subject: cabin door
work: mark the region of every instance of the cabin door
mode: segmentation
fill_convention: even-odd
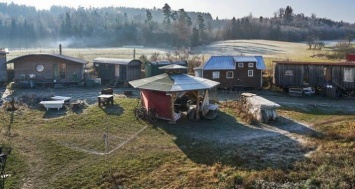
[[[331,67],[327,66],[325,67],[324,68],[324,77],[325,81],[329,82],[330,81],[332,80],[332,71]]]
[[[120,74],[120,65],[115,65],[115,77],[118,78],[119,78]]]
[[[121,66],[120,73],[120,79],[122,80],[126,80],[126,72],[127,66]]]
[[[57,80],[58,79],[62,79],[66,78],[66,64],[64,63],[56,63],[58,64],[53,64],[53,79]]]

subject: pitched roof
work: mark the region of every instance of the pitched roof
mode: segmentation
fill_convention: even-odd
[[[278,64],[282,64],[299,65],[327,65],[332,66],[330,65],[337,66],[355,66],[355,63],[351,62],[308,62],[292,61],[273,61],[274,63]]]
[[[37,56],[47,56],[54,57],[67,60],[74,62],[83,64],[87,64],[88,62],[88,61],[81,59],[77,58],[64,55],[58,54],[51,54],[41,53],[38,53],[34,54],[30,54],[17,57],[6,62],[7,63],[12,63],[26,57]]]
[[[183,69],[187,69],[187,67],[185,66],[183,66],[175,64],[169,64],[171,65],[167,65],[165,66],[159,67],[159,69],[168,70],[176,70]]]
[[[129,81],[129,85],[130,84],[135,88],[151,90],[157,91],[172,92],[186,91],[197,90],[209,89],[219,85],[219,82],[217,82],[207,79],[193,76],[185,74],[168,74],[164,73],[164,74],[157,75],[152,77],[140,79],[139,80]]]
[[[235,62],[231,56],[211,56],[209,60],[203,65],[202,65],[201,69],[206,70],[226,70],[235,69],[236,65]]]
[[[113,64],[122,65],[126,65],[133,61],[137,61],[141,62],[140,60],[130,59],[126,59],[110,58],[104,58],[98,57],[100,58],[95,58],[93,61],[93,63],[104,63]]]
[[[266,67],[262,56],[212,56],[206,63],[196,68],[193,69],[198,70],[198,69],[209,70],[232,70],[236,68],[236,63],[238,62],[242,63],[247,62],[256,62],[256,68],[259,69],[266,69]]]

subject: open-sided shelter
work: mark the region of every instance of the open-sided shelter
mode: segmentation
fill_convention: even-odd
[[[31,54],[20,56],[10,60],[6,63],[13,63],[14,67],[14,80],[32,85],[37,85],[52,86],[56,84],[65,85],[69,85],[76,84],[84,79],[84,68],[88,61],[81,59],[60,54],[51,54],[40,53],[36,54]]]
[[[193,76],[182,73],[163,73],[155,76],[132,81],[129,82],[133,87],[141,89],[141,103],[147,110],[153,108],[157,113],[159,118],[169,120],[173,122],[180,118],[181,114],[178,110],[182,104],[187,105],[186,111],[192,110],[196,113],[194,119],[199,119],[200,114],[207,118],[209,117],[208,113],[213,112],[212,118],[216,117],[215,111],[218,107],[217,105],[209,104],[208,90],[216,86],[220,83],[207,79]]]

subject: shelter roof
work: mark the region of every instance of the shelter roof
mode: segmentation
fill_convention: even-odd
[[[98,57],[100,58],[96,58],[92,61],[95,63],[105,63],[112,64],[123,65],[127,65],[131,62],[133,61],[137,61],[141,62],[140,60],[130,59],[126,59],[110,58],[104,58]]]
[[[177,61],[161,60],[157,60],[159,61],[151,62],[145,62],[147,63],[155,65],[165,65],[176,64],[181,65],[185,65],[188,63],[185,61]]]
[[[196,90],[200,90],[209,89],[219,85],[219,82],[217,82],[207,79],[179,73],[180,74],[168,74],[164,73],[159,75],[147,78],[132,81],[128,82],[135,88],[150,90],[158,91],[171,92],[187,91]]]
[[[64,55],[58,54],[51,54],[41,53],[37,53],[35,54],[30,54],[17,57],[6,62],[7,63],[12,63],[16,61],[20,60],[27,57],[32,57],[45,56],[54,57],[62,59],[67,60],[74,62],[83,64],[87,64],[88,62],[88,61],[81,59],[77,58]]]
[[[307,62],[291,61],[272,61],[277,64],[281,64],[298,65],[321,65],[338,66],[355,66],[355,63],[353,62]]]
[[[183,66],[175,64],[169,64],[171,65],[167,65],[165,66],[159,67],[159,69],[168,70],[176,70],[183,69],[187,69],[187,67],[185,66]]]

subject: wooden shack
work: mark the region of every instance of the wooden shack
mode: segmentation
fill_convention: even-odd
[[[152,62],[146,62],[145,65],[145,77],[149,77],[157,75],[164,73],[164,70],[160,69],[159,68],[163,66],[172,65],[178,65],[186,67],[188,66],[187,61],[174,61],[162,60],[158,60],[160,61]],[[187,73],[187,69],[186,71],[185,69],[183,73]]]
[[[141,78],[141,66],[142,62],[140,60],[134,59],[128,59],[106,58],[97,58],[93,60],[93,61],[95,72],[96,72],[103,83],[106,83],[110,81],[114,80],[126,83],[129,81],[139,79]]]
[[[303,62],[281,61],[273,61],[273,83],[278,86],[283,88],[298,87],[304,87],[325,88],[336,88],[339,90],[355,90],[355,63],[351,62]]]
[[[6,60],[6,56],[8,53],[7,49],[0,49],[0,84],[4,82],[7,82],[7,69]]]
[[[262,88],[262,71],[266,68],[262,56],[212,56],[207,62],[196,68],[194,68],[195,72],[195,76],[201,77],[209,79],[216,81],[220,83],[219,88],[225,88],[229,89],[238,88]]]
[[[48,86],[52,87],[55,85],[72,85],[77,84],[84,79],[84,67],[88,62],[85,60],[73,57],[66,56],[61,54],[44,54],[41,53],[37,54],[32,54],[20,56],[11,60],[7,61],[8,64],[13,62],[14,68],[14,81],[22,84],[20,85],[33,87],[34,86]]]

